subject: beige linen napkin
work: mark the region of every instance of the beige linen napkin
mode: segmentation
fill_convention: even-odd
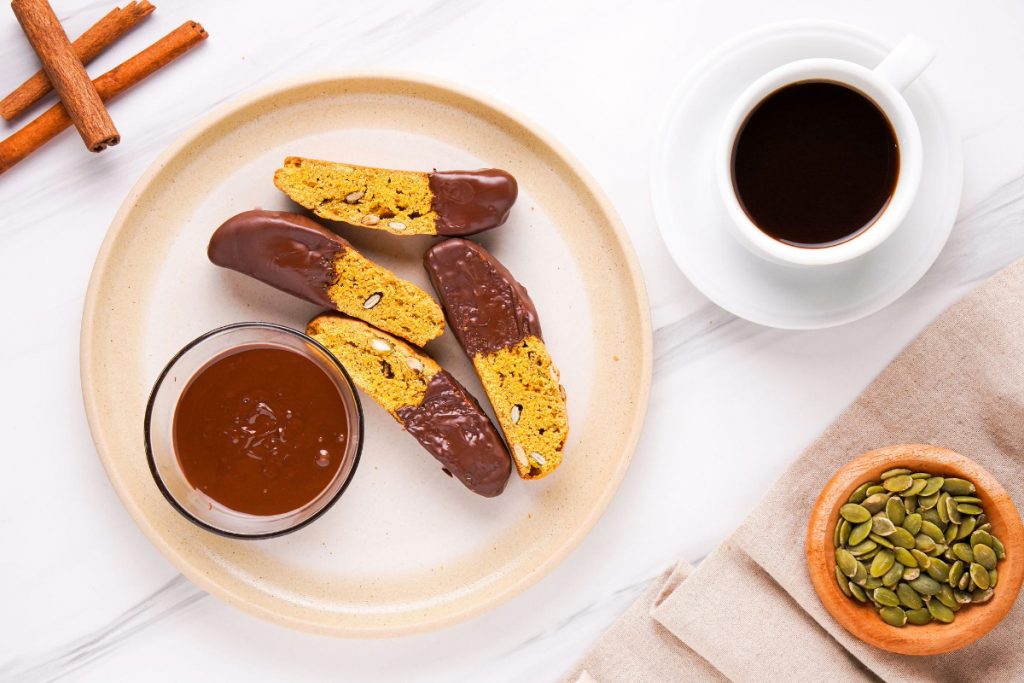
[[[827,614],[812,587],[804,563],[803,545],[809,513],[825,483],[843,463],[865,451],[897,443],[930,443],[951,448],[978,461],[1002,482],[1020,509],[1024,509],[1024,260],[1009,266],[940,317],[877,378],[864,394],[794,463],[737,531],[694,570],[681,564],[641,598],[582,661],[568,679],[609,683],[621,681],[907,681],[1024,681],[1024,600],[1020,599],[998,627],[977,642],[954,653],[930,657],[908,657],[883,652],[852,637]]]

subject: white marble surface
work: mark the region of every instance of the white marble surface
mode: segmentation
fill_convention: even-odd
[[[70,131],[0,179],[0,291],[3,307],[0,359],[3,474],[0,478],[0,680],[278,680],[481,681],[556,680],[654,576],[679,557],[697,561],[728,534],[780,472],[935,315],[985,277],[1024,253],[1024,40],[1024,6],[1017,0],[814,1],[567,2],[442,0],[375,3],[163,0],[153,18],[89,69],[98,74],[188,18],[201,21],[212,35],[208,43],[111,106],[125,141],[100,156],[88,155]],[[80,397],[77,344],[82,303],[94,255],[123,196],[158,152],[210,108],[250,88],[318,68],[396,67],[443,77],[489,94],[528,115],[567,145],[595,173],[623,217],[644,267],[654,312],[656,364],[651,410],[635,460],[616,499],[594,531],[562,565],[527,592],[477,620],[431,634],[379,642],[335,640],[288,631],[237,612],[194,588],[142,537],[111,490],[91,444]],[[939,53],[927,76],[963,138],[966,180],[959,222],[943,255],[922,282],[895,305],[859,323],[821,332],[776,332],[735,319],[704,300],[672,265],[654,226],[647,185],[653,130],[674,83],[708,50],[737,33],[777,20],[824,17],[859,25],[893,44],[910,30],[926,38]],[[0,90],[7,91],[37,67],[12,15],[0,6]],[[111,1],[53,0],[70,34],[76,35],[109,8]]]

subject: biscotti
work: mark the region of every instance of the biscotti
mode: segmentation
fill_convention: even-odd
[[[497,259],[479,245],[464,239],[450,239],[436,245],[425,253],[424,264],[443,306],[450,326],[462,347],[472,361],[492,405],[521,477],[531,479],[544,477],[559,466],[568,431],[565,391],[560,384],[560,376],[545,347],[536,310],[526,290]]]
[[[356,320],[335,314],[325,314],[312,319],[307,328],[307,333],[327,348],[342,364],[359,387],[390,414],[440,462],[445,470],[477,494],[487,497],[496,496],[502,492],[512,471],[509,454],[495,428],[478,403],[456,380],[430,357],[395,338]]]
[[[442,334],[444,329],[443,313],[431,296],[418,287],[364,257],[344,239],[302,215],[282,212],[255,210],[236,215],[219,227],[210,240],[208,258],[215,264],[241,272],[303,299],[346,313],[420,346]]]
[[[471,171],[420,172],[382,169],[289,156],[274,175],[274,184],[294,201],[323,218],[387,232],[396,235],[469,235],[499,226],[506,221],[518,192],[516,180],[505,171],[494,169]]]

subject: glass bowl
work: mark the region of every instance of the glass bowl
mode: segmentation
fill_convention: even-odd
[[[299,331],[273,323],[247,322],[220,327],[204,334],[188,344],[174,356],[158,377],[150,396],[145,416],[145,444],[149,466],[156,485],[172,506],[188,520],[209,531],[229,537],[251,539],[273,537],[294,531],[310,523],[325,512],[342,494],[354,474],[362,451],[363,429],[362,408],[351,380],[343,366],[322,345]],[[330,483],[313,499],[298,509],[274,515],[253,515],[228,508],[192,485],[185,476],[175,450],[173,431],[174,416],[178,401],[196,374],[214,361],[233,351],[249,346],[262,348],[273,347],[296,352],[314,362],[336,384],[346,411],[349,433],[342,462]]]

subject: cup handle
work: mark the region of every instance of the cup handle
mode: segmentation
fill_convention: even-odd
[[[912,34],[905,37],[879,65],[873,71],[894,86],[897,90],[902,91],[914,81],[934,59],[935,53],[922,38]]]

